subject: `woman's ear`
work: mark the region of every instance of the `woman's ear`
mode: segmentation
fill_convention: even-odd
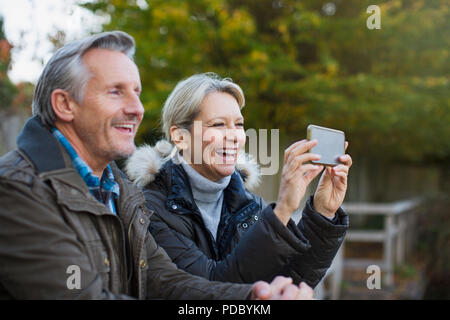
[[[67,91],[60,89],[54,89],[51,95],[51,101],[52,107],[56,117],[56,119],[65,122],[71,122],[74,117],[74,101],[70,97]]]
[[[170,129],[170,134],[172,142],[173,142],[178,149],[179,150],[184,150],[188,149],[190,140],[190,134],[188,130],[179,128],[176,126],[171,126]]]

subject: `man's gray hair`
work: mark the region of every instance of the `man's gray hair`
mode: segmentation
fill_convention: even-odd
[[[242,110],[245,104],[245,99],[244,94],[241,88],[229,78],[220,78],[216,73],[208,73],[196,74],[178,83],[165,102],[162,112],[162,128],[167,140],[171,142],[170,130],[171,126],[175,126],[189,130],[195,118],[200,111],[200,105],[208,94],[214,92],[220,92],[227,93],[234,97]]]
[[[77,103],[82,103],[85,91],[85,87],[92,75],[83,63],[82,58],[85,53],[91,49],[99,48],[122,52],[132,60],[134,59],[135,47],[135,42],[133,38],[125,32],[119,31],[112,31],[97,34],[81,40],[71,42],[58,49],[48,62],[45,67],[36,85],[32,105],[33,115],[38,115],[44,125],[53,126],[56,117],[51,104],[51,94],[56,89],[61,89],[66,91],[74,98]]]

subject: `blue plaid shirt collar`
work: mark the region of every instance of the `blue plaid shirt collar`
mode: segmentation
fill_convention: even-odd
[[[58,129],[52,127],[51,132],[67,151],[72,160],[73,165],[87,185],[92,194],[101,202],[102,202],[110,208],[113,213],[116,213],[114,203],[111,197],[102,199],[100,195],[104,192],[109,193],[116,199],[119,197],[120,191],[119,186],[115,180],[112,170],[109,164],[104,171],[101,179],[94,175],[92,169],[82,159],[76,152],[70,143]]]

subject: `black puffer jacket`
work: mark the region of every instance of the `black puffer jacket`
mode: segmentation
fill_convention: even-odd
[[[126,170],[130,178],[143,187],[148,208],[154,211],[150,231],[156,240],[166,251],[178,267],[191,273],[213,280],[250,283],[260,280],[270,281],[277,275],[291,276],[296,284],[303,281],[314,288],[324,275],[343,241],[348,225],[348,217],[342,209],[338,210],[335,218],[331,221],[317,212],[312,207],[313,196],[309,198],[303,212],[302,218],[297,225],[291,219],[286,228],[273,212],[274,204],[266,205],[262,198],[246,189],[257,182],[259,173],[256,164],[249,161],[237,166],[228,186],[224,191],[224,202],[216,241],[206,227],[193,197],[188,178],[182,166],[170,160],[164,162],[163,157],[167,155],[168,146],[161,142],[154,148],[147,146],[139,148],[127,162]]]

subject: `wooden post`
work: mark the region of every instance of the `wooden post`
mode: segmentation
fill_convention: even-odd
[[[407,215],[403,214],[399,214],[398,219],[398,229],[396,243],[396,264],[401,264],[404,262],[405,258],[406,245],[405,244],[406,223]]]
[[[331,299],[334,300],[338,300],[340,296],[340,290],[343,274],[343,260],[344,244],[342,244],[337,253],[333,262],[334,266],[334,268],[331,283]]]
[[[384,259],[385,277],[385,283],[388,287],[393,285],[393,246],[394,217],[391,215],[387,215],[385,219],[385,225],[384,232],[385,230],[384,250],[384,254],[383,261]]]

